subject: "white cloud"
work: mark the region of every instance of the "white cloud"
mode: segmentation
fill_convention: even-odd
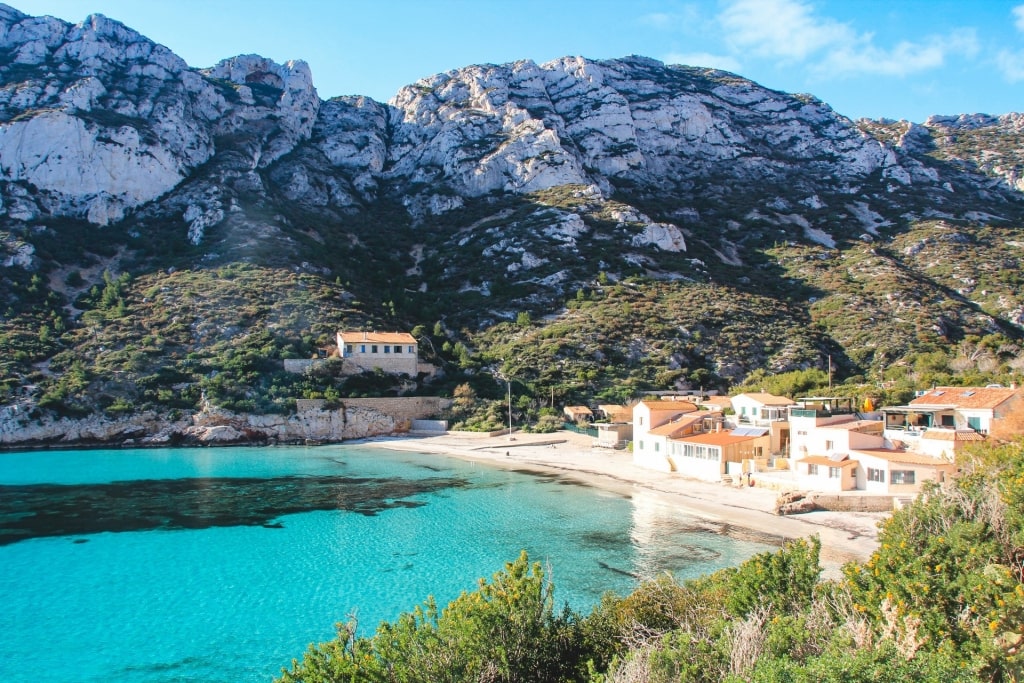
[[[999,53],[996,58],[997,65],[1004,77],[1008,82],[1013,83],[1024,81],[1024,51],[1014,51],[1004,50]]]
[[[868,36],[851,44],[838,45],[824,55],[822,61],[812,68],[819,75],[839,76],[861,74],[870,74],[886,76],[903,76],[943,66],[949,58],[959,56],[972,59],[978,52],[978,41],[973,29],[960,29],[944,36],[932,36],[919,43],[902,41],[890,49],[881,48],[873,44]]]
[[[820,19],[814,16],[812,8],[799,0],[732,0],[719,16],[719,21],[728,33],[726,39],[740,50],[748,50],[758,55],[793,60],[802,60],[831,44],[852,42],[855,33],[847,26],[829,19]]]
[[[736,73],[740,72],[742,68],[741,63],[734,57],[727,55],[717,55],[705,52],[697,52],[695,53],[671,53],[663,57],[662,61],[667,64],[676,64],[719,69]]]
[[[851,25],[817,15],[812,5],[802,0],[731,0],[719,16],[719,21],[728,33],[727,39],[736,51],[777,59],[783,63],[810,62],[811,71],[820,76],[838,76],[862,74],[889,76],[902,76],[942,66],[952,56],[972,58],[978,53],[978,41],[973,29],[957,29],[944,36],[930,36],[919,42],[902,41],[890,48],[876,46],[873,33],[857,33]],[[1017,24],[1024,23],[1024,4],[1013,10],[1020,19]]]
[[[1024,32],[1024,4],[1014,7],[1011,12],[1014,16],[1014,22],[1016,27],[1019,31]]]

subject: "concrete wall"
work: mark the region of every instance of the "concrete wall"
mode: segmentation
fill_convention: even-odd
[[[415,432],[430,433],[434,433],[438,434],[447,432],[448,424],[447,420],[437,420],[415,419],[411,421],[411,431]]]

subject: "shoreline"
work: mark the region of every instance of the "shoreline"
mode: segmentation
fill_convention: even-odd
[[[818,535],[821,541],[822,579],[832,579],[842,577],[841,567],[849,561],[864,562],[878,548],[878,522],[888,517],[888,513],[840,512],[819,511],[790,516],[778,516],[773,513],[778,492],[759,488],[741,488],[695,480],[635,466],[629,452],[593,447],[591,438],[570,432],[558,432],[554,434],[516,434],[511,440],[508,436],[490,437],[447,434],[435,436],[392,436],[345,442],[351,445],[436,454],[487,463],[499,467],[539,474],[552,474],[575,478],[590,486],[627,495],[638,490],[653,494],[664,503],[716,526],[716,532],[742,536],[753,534],[765,542],[780,545],[786,540]]]

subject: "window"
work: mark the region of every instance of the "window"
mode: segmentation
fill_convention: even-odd
[[[655,442],[655,452],[660,452],[660,443]]]
[[[968,428],[975,430],[973,431],[981,432],[981,417],[967,417]]]
[[[350,343],[349,345],[346,345],[346,354],[352,354],[353,352],[353,347]]]
[[[915,471],[911,470],[894,470],[890,472],[890,484],[915,484]]]
[[[407,347],[407,352],[411,355],[415,353],[415,347],[410,345],[410,346]]]
[[[371,353],[375,354],[378,353],[378,346],[376,345],[371,345]]]
[[[643,450],[644,446],[644,442],[642,440],[640,441],[639,442],[639,449],[642,450]]]
[[[826,451],[830,451],[834,450],[834,441],[830,440],[826,440],[825,443],[825,449]]]
[[[828,475],[830,479],[841,479],[841,468],[837,467],[829,467],[829,471]]]
[[[867,468],[867,481],[872,482],[885,483],[885,471],[881,469],[873,468]]]
[[[796,432],[798,436],[805,436],[807,435],[807,431],[805,430],[797,430],[797,432]]]
[[[384,345],[383,348],[383,352],[386,354],[390,353],[391,349],[390,345]]]
[[[397,345],[393,346],[393,352],[396,354],[401,354],[402,352],[402,348],[400,345]]]
[[[951,428],[955,427],[955,421],[953,415],[941,415],[941,427]]]
[[[366,345],[360,345],[360,353],[366,353]]]
[[[808,467],[808,474],[811,475],[817,475],[818,473],[818,465],[814,464],[809,464]]]

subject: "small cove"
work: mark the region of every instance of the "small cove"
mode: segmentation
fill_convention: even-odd
[[[701,522],[640,491],[628,496],[550,477],[511,471],[447,457],[344,445],[312,448],[258,448],[32,452],[0,455],[0,597],[7,606],[0,638],[0,676],[6,681],[269,681],[311,642],[330,639],[336,623],[356,614],[363,635],[434,594],[441,606],[525,550],[548,567],[556,586],[556,600],[587,613],[606,589],[627,594],[639,579],[667,571],[685,579],[737,563],[770,547],[755,540],[714,534]]]

